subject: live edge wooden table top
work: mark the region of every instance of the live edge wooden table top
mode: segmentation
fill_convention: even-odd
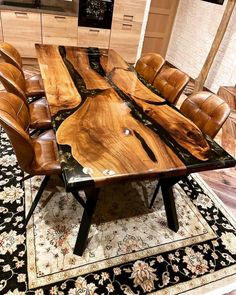
[[[167,222],[170,229],[177,231],[179,227],[172,186],[185,176],[192,172],[235,166],[235,160],[211,139],[204,136],[200,130],[174,107],[158,95],[156,90],[137,75],[133,68],[129,65],[113,50],[70,47],[37,44],[36,49],[39,63],[57,142],[64,181],[67,190],[71,192],[84,208],[78,235],[74,249],[74,254],[82,255],[85,248],[93,215],[98,197],[100,187],[112,182],[122,180],[159,177],[160,180],[152,198],[151,206],[160,187],[161,187],[167,218]],[[77,189],[84,189],[86,196],[86,202],[82,200],[77,193]]]
[[[73,190],[92,185],[99,187],[111,182],[124,179],[180,176],[199,171],[230,167],[235,165],[235,160],[211,139],[206,137],[202,133],[192,122],[182,115],[164,99],[157,95],[151,85],[142,82],[132,67],[125,62],[114,50],[57,46],[53,45],[42,45],[37,44],[36,49],[42,77],[56,135],[63,174],[67,190]]]

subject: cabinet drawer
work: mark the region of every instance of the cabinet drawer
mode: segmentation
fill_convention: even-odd
[[[108,48],[109,44],[110,34],[110,30],[108,29],[86,28],[88,27],[78,27],[78,46],[85,47],[91,47]]]
[[[116,50],[127,62],[134,63],[136,59],[137,50],[138,48],[143,18],[146,0],[127,1],[125,0],[116,0],[114,6],[112,27],[111,32],[110,44],[110,48]]]
[[[17,49],[23,57],[36,57],[35,47],[35,43],[41,43],[41,18],[39,13],[26,12],[20,11],[1,11],[2,23],[2,27],[3,31],[4,41],[9,43],[16,47]]]
[[[110,48],[111,48],[117,51],[126,61],[130,63],[134,63],[136,58],[137,50],[139,42],[141,29],[141,23],[134,22],[134,21],[129,23],[118,20],[114,20],[113,22],[110,43]]]
[[[43,43],[46,44],[69,45],[67,46],[77,46],[77,18],[75,17],[47,14],[42,14],[42,33]]]

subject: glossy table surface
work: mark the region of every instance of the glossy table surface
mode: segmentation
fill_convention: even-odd
[[[36,44],[36,49],[42,77],[56,135],[63,174],[67,190],[74,190],[88,186],[95,186],[99,187],[117,180],[180,176],[199,171],[230,167],[235,165],[236,161],[215,142],[202,134],[198,127],[185,117],[174,107],[158,95],[154,88],[138,77],[132,66],[128,65],[115,51],[102,49],[69,47]]]

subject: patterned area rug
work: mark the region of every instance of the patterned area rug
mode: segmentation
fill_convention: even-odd
[[[22,183],[23,174],[17,164],[13,151],[6,134],[1,132],[0,179],[0,294],[56,294],[85,295],[108,294],[114,295],[119,294],[131,295],[152,294],[203,294],[213,289],[216,294],[220,294],[219,288],[227,286],[233,290],[233,284],[236,280],[236,222],[228,214],[222,203],[197,175],[191,179],[193,188],[182,182],[176,185],[174,191],[180,225],[179,232],[175,233],[168,229],[161,194],[158,197],[154,207],[149,211],[148,205],[156,184],[156,181],[134,182],[112,186],[102,189],[90,232],[88,244],[83,257],[73,255],[73,249],[78,231],[82,209],[72,195],[64,191],[63,185],[58,178],[53,179],[47,188],[40,203],[31,219],[26,234],[23,226],[24,216],[41,182],[41,176]],[[84,197],[82,190],[80,195]]]

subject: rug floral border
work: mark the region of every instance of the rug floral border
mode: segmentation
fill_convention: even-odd
[[[148,294],[191,294],[198,293],[201,286],[201,294],[209,287],[218,288],[220,282],[226,284],[233,281],[236,277],[236,223],[230,216],[220,201],[214,196],[215,205],[206,193],[213,194],[199,178],[192,178],[191,182],[194,190],[185,183],[178,183],[186,193],[217,235],[217,238],[204,242],[155,255],[138,260],[97,271],[56,283],[46,285],[40,288],[30,290],[28,286],[27,269],[27,255],[25,233],[23,226],[24,216],[24,193],[22,181],[22,172],[18,166],[10,144],[5,133],[1,132],[0,165],[1,170],[0,181],[1,188],[0,195],[0,289],[0,294],[35,294],[39,295],[48,294],[67,294],[71,295],[78,294],[90,295],[103,294],[125,294],[129,295]]]

